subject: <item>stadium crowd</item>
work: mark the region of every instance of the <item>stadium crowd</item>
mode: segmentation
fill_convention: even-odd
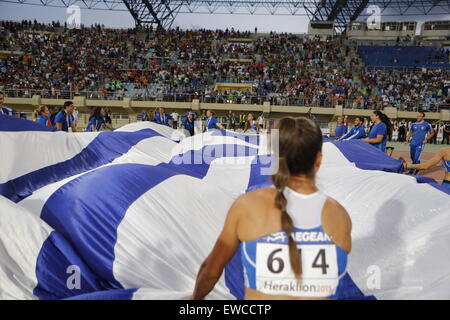
[[[121,99],[127,96],[135,99],[169,101],[190,101],[195,98],[205,102],[260,104],[268,100],[273,105],[298,105],[332,107],[340,103],[347,108],[377,109],[388,105],[409,111],[418,103],[425,103],[430,111],[449,104],[448,84],[450,80],[448,72],[441,70],[419,70],[407,72],[392,71],[384,72],[366,71],[353,46],[340,37],[325,41],[292,34],[278,34],[258,35],[231,30],[199,30],[195,31],[139,29],[106,29],[98,25],[88,28],[70,29],[57,23],[45,25],[30,21],[14,22],[1,21],[0,45],[0,87],[10,95],[31,96],[33,92],[39,92],[42,96],[69,99],[76,95],[87,95],[91,98],[106,99]],[[251,89],[219,90],[214,84],[223,83],[251,83]]]
[[[361,73],[361,81],[369,87],[374,88],[376,93],[374,101],[383,107],[390,106],[395,107],[400,110],[411,110],[413,106],[420,102],[425,102],[423,109],[427,110],[426,106],[445,105],[449,105],[449,87],[450,77],[448,72],[444,72],[440,69],[433,70],[405,71],[401,73],[397,72],[372,72]],[[431,107],[429,111],[436,111],[437,107]]]
[[[257,118],[251,113],[247,114],[241,113],[237,115],[230,110],[227,115],[217,117],[211,109],[199,115],[191,109],[187,110],[182,117],[175,111],[171,114],[166,113],[164,108],[159,107],[154,110],[146,110],[138,116],[138,120],[149,121],[173,127],[174,129],[183,128],[187,130],[193,135],[201,130],[220,129],[226,129],[243,132],[252,132],[257,133],[270,128],[263,112]],[[77,125],[78,112],[72,101],[66,101],[62,107],[40,105],[33,113],[33,120],[41,124],[63,131],[76,131]],[[337,140],[361,139],[369,135],[374,123],[371,119],[365,119],[361,117],[355,117],[353,128],[349,122],[349,117],[338,117],[334,133],[330,135]],[[84,129],[88,132],[106,130],[112,130],[111,108],[94,107],[91,111],[88,126]],[[405,142],[411,129],[415,122],[403,120],[389,120],[389,131],[387,135],[388,141]],[[428,142],[436,144],[450,144],[450,122],[434,121],[428,124],[433,134]],[[4,104],[5,93],[0,92],[0,114],[16,116],[16,111]],[[312,120],[318,121],[314,115],[309,115]],[[198,120],[205,124],[200,125]]]

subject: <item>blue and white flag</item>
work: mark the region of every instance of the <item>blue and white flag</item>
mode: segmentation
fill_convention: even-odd
[[[176,130],[150,122],[133,123],[112,132],[66,134],[23,119],[0,115],[0,299],[186,299],[192,294],[198,269],[211,250],[222,228],[229,207],[239,195],[250,190],[270,185],[270,177],[263,171],[271,164],[263,136],[240,134],[216,130],[186,138]],[[403,164],[361,141],[324,142],[322,166],[317,177],[318,187],[343,205],[351,215],[353,247],[349,259],[343,299],[450,299],[450,196],[431,180],[418,181],[413,177],[400,174]],[[243,299],[244,285],[238,251],[208,299]]]

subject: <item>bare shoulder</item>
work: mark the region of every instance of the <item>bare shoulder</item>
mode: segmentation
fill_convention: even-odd
[[[273,188],[262,188],[243,194],[236,199],[230,209],[228,216],[230,222],[235,222],[238,238],[242,241],[254,240],[263,235],[269,233],[274,230],[279,230],[279,226],[274,227],[272,219],[268,219],[268,214],[274,205],[274,198],[277,191]]]
[[[351,236],[352,224],[351,219],[347,211],[339,202],[332,198],[328,197],[325,203],[322,216],[322,223],[324,230],[332,239],[336,244],[349,253],[351,249]]]
[[[249,211],[254,211],[255,206],[260,205],[264,205],[267,201],[271,201],[275,196],[276,192],[275,188],[268,187],[264,188],[257,189],[240,195],[234,202],[229,211],[238,209],[238,211],[244,212],[250,209]]]
[[[277,192],[275,188],[271,187],[266,187],[264,188],[260,188],[244,194],[250,197],[256,197],[261,198],[263,197],[274,196],[276,193]]]
[[[335,220],[339,220],[342,222],[351,226],[351,220],[349,215],[346,209],[336,200],[330,197],[327,197],[327,198],[324,209],[324,215],[326,215],[328,219]]]

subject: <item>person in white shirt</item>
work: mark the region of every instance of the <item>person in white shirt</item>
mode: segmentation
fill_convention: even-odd
[[[260,128],[261,129],[263,129],[264,125],[265,118],[264,117],[264,113],[260,113],[262,114],[258,117],[257,121]]]
[[[175,111],[171,114],[171,115],[173,119],[173,128],[176,129],[177,129],[178,125],[179,114]]]
[[[77,125],[78,120],[78,116],[79,112],[77,108],[78,107],[74,107],[74,112],[73,110],[72,114],[74,118],[74,124]]]

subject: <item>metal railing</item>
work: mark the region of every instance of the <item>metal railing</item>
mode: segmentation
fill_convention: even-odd
[[[342,100],[334,99],[330,94],[324,99],[301,95],[296,96],[286,95],[275,95],[262,96],[243,94],[217,94],[173,93],[151,93],[144,91],[140,94],[131,96],[123,91],[110,91],[106,92],[96,91],[64,92],[53,94],[47,90],[27,89],[5,89],[4,91],[7,97],[18,98],[32,98],[33,95],[39,95],[43,98],[48,98],[64,100],[72,100],[78,96],[83,96],[88,99],[97,100],[122,100],[125,96],[137,101],[183,102],[190,103],[195,99],[202,103],[231,104],[254,105],[262,105],[266,102],[269,102],[271,106],[289,106],[310,107],[333,108],[337,105],[341,105],[346,109],[380,110],[386,107],[393,107],[401,111],[413,111],[438,112],[450,109],[450,104],[443,99],[433,100],[427,99],[417,102],[405,104],[397,101],[383,102],[376,102],[370,99],[359,99],[351,98]]]
[[[380,71],[385,72],[389,71],[408,72],[416,72],[418,73],[422,71],[422,66],[364,66],[366,72],[375,71]],[[428,70],[432,70],[441,69],[444,71],[450,71],[450,61],[449,63],[441,65],[442,66],[423,66],[424,67]]]
[[[31,98],[35,95],[39,95],[43,98],[67,100],[70,100],[77,96],[83,96],[88,99],[101,100],[122,100],[123,98],[116,92],[108,92],[104,94],[100,91],[58,91],[52,92],[51,90],[43,89],[4,89],[3,91],[7,97],[16,98]]]

